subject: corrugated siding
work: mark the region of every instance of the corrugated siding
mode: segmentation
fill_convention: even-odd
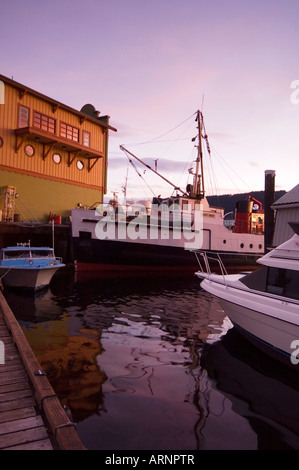
[[[81,124],[78,116],[59,107],[54,113],[51,104],[27,93],[21,98],[17,89],[9,85],[5,85],[5,104],[0,106],[0,136],[4,139],[4,144],[0,149],[0,165],[15,169],[25,173],[38,175],[76,184],[88,185],[99,189],[103,187],[104,170],[106,163],[105,158],[100,158],[89,173],[87,169],[88,163],[87,159],[79,155],[73,162],[69,168],[68,163],[68,153],[53,146],[45,160],[42,159],[43,145],[26,138],[16,154],[15,150],[16,137],[15,139],[14,129],[18,128],[18,105],[20,104],[30,108],[29,125],[33,128],[33,112],[34,110],[53,118],[56,120],[56,134],[59,135],[61,121],[65,122],[72,126],[77,127],[80,131],[80,144],[82,144],[82,131],[85,130],[91,133],[90,143],[92,148],[98,151],[105,153],[105,142],[106,136],[101,127],[87,119]],[[25,153],[24,149],[27,144],[31,144],[35,149],[35,153],[33,157],[28,157]],[[52,154],[58,152],[62,158],[61,164],[55,164],[52,159]],[[85,166],[83,170],[78,170],[76,164],[78,160],[82,160]]]
[[[15,90],[5,84],[5,104],[0,106],[0,135],[4,141],[4,145],[0,149],[0,163],[6,165],[14,164],[14,162],[11,162],[12,158],[12,141],[14,145],[14,134],[12,130],[17,127],[17,107],[16,94]]]
[[[275,228],[273,240],[273,246],[277,246],[291,238],[294,234],[294,232],[289,225],[288,222],[299,222],[299,208],[285,208],[277,210],[276,215]]]

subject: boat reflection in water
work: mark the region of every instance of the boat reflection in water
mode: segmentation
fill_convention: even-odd
[[[258,436],[257,449],[281,450],[299,449],[299,377],[298,372],[287,368],[282,364],[257,350],[255,346],[244,340],[242,335],[233,327],[221,340],[205,348],[202,353],[201,367],[207,370],[211,383],[212,388],[219,391],[223,394],[223,400],[231,402],[232,409],[237,413],[246,418]]]
[[[44,296],[7,298],[41,364],[63,404],[70,409],[80,437],[87,449],[107,450],[112,449],[126,450],[269,449],[299,449],[298,409],[299,395],[295,376],[284,377],[284,369],[274,366],[266,367],[263,354],[235,335],[230,322],[216,299],[198,287],[198,279],[192,277],[159,279],[131,278],[98,279],[75,279],[72,273],[60,273]]]

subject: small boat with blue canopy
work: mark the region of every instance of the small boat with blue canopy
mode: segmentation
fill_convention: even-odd
[[[4,287],[26,289],[36,290],[48,286],[53,276],[57,270],[65,266],[62,261],[62,259],[55,256],[53,248],[47,247],[31,247],[29,242],[3,248],[0,255],[0,281]]]

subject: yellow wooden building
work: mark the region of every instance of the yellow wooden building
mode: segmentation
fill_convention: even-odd
[[[50,213],[67,219],[72,209],[79,204],[90,206],[97,202],[102,202],[107,189],[108,130],[116,131],[109,123],[109,116],[101,116],[92,105],[88,104],[78,111],[0,74],[0,214],[2,221],[25,220],[47,222]]]

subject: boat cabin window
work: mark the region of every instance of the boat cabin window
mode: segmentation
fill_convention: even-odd
[[[266,266],[262,266],[249,274],[240,279],[242,283],[252,289],[261,291],[265,292],[266,290],[266,286],[268,269]]]
[[[182,209],[186,211],[188,211],[189,207],[189,201],[185,199],[183,199],[182,202]]]
[[[30,257],[30,253],[29,251],[19,250],[14,250],[12,251],[5,251],[3,257],[6,259],[11,259],[24,258],[28,258]]]
[[[41,258],[50,257],[54,257],[53,251],[51,250],[34,250],[36,251],[32,251],[32,257],[35,258]]]
[[[299,299],[299,272],[293,270],[263,266],[242,278],[241,282],[252,289],[293,299]]]
[[[299,272],[297,271],[287,269],[275,268],[269,268],[268,274],[267,287],[267,292],[282,296],[299,300]]]

